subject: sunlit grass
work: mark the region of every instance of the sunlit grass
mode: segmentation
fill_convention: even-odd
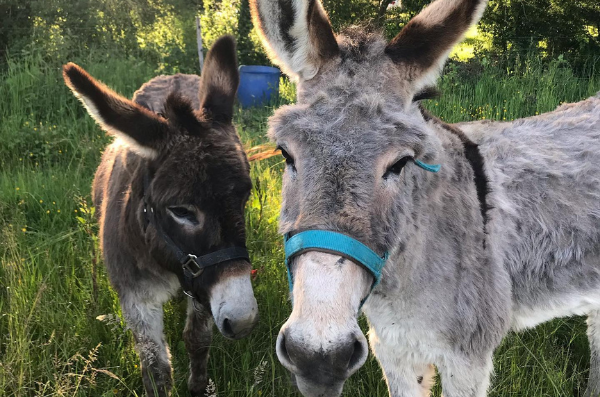
[[[473,25],[468,30],[463,41],[455,46],[450,53],[450,58],[458,61],[465,62],[475,57],[475,50],[490,50],[491,44],[491,38],[488,34],[479,31],[477,25]]]
[[[0,396],[128,396],[142,393],[141,375],[132,337],[121,320],[118,299],[109,285],[99,256],[89,188],[102,151],[110,140],[97,127],[62,82],[58,65],[48,65],[38,58],[27,58],[17,63],[9,60],[9,68],[0,78],[0,141],[0,339]],[[247,207],[248,245],[257,274],[253,284],[259,303],[261,323],[249,338],[233,343],[216,334],[211,354],[209,372],[217,396],[263,396],[282,397],[295,395],[288,376],[277,361],[274,351],[275,337],[292,309],[288,300],[281,239],[277,232],[282,163],[279,157],[251,163],[254,190]],[[480,70],[470,79],[463,78],[464,73],[452,67],[441,81],[442,97],[426,104],[435,113],[450,122],[485,119],[510,120],[554,109],[559,103],[580,100],[600,90],[600,79],[580,79],[558,65],[545,69],[533,64],[528,71],[509,76],[498,70]],[[506,397],[579,396],[584,386],[589,360],[583,319],[558,320],[528,332],[509,335],[495,356],[496,372],[490,395]],[[145,81],[153,76],[154,67],[134,58],[94,59],[90,56],[76,60],[98,78],[128,97]],[[176,396],[186,396],[187,359],[181,335],[185,316],[184,300],[179,297],[165,306],[166,335],[173,355]],[[264,109],[236,110],[235,121],[246,148],[265,143],[266,120],[278,104],[294,101],[295,87],[283,80],[280,101]],[[351,378],[345,396],[387,396],[386,388],[376,362],[371,356],[364,368]]]

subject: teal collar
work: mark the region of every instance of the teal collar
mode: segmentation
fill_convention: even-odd
[[[293,289],[293,276],[290,268],[291,260],[294,257],[308,251],[317,251],[337,254],[349,259],[363,266],[373,275],[374,279],[369,294],[365,297],[361,303],[361,308],[364,303],[372,291],[380,283],[382,271],[388,257],[387,251],[383,256],[380,256],[368,247],[359,241],[347,235],[331,231],[321,230],[308,230],[296,234],[290,237],[289,234],[285,234],[284,240],[286,263],[290,293]]]

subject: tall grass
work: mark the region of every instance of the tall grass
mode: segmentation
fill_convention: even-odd
[[[59,67],[34,56],[16,62],[9,60],[9,66],[0,79],[0,329],[0,396],[125,396],[142,394],[141,375],[132,337],[121,319],[117,297],[110,287],[100,258],[90,198],[90,185],[103,148],[110,141],[93,122],[63,84]],[[209,372],[215,396],[266,396],[281,397],[297,395],[273,351],[278,330],[290,313],[281,242],[277,229],[282,164],[279,157],[252,163],[253,193],[247,207],[248,245],[257,274],[254,283],[261,316],[260,324],[248,339],[232,343],[216,334],[210,360]],[[506,120],[551,110],[562,102],[582,99],[600,90],[600,78],[580,79],[556,64],[546,69],[534,64],[520,74],[508,75],[496,70],[480,70],[477,76],[466,80],[458,69],[450,69],[441,82],[443,97],[426,105],[447,121],[463,121],[484,118]],[[495,354],[496,370],[491,396],[582,396],[588,365],[588,350],[583,319],[557,320],[528,332],[510,335]],[[126,96],[155,74],[151,66],[137,59],[96,59],[89,57],[75,60],[97,77]],[[178,298],[165,306],[166,335],[173,355],[176,397],[186,395],[187,358],[181,336],[185,317],[184,299]],[[377,364],[373,358],[347,383],[345,396],[387,396],[387,391]],[[236,123],[247,148],[265,142],[266,120],[274,107],[236,111]],[[282,97],[292,98],[293,87],[286,84]]]

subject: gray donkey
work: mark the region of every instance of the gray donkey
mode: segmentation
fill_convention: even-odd
[[[353,27],[336,36],[319,0],[252,0],[253,19],[273,60],[298,82],[297,104],[280,108],[270,120],[270,137],[279,145],[287,163],[284,176],[280,231],[289,237],[309,231],[341,232],[378,255],[389,254],[380,281],[362,307],[370,323],[369,342],[384,372],[391,397],[429,396],[435,365],[440,373],[445,397],[485,397],[492,372],[492,353],[509,330],[520,330],[560,316],[587,314],[592,355],[587,397],[600,395],[600,144],[600,96],[561,107],[551,113],[512,122],[483,122],[449,125],[423,111],[418,101],[428,96],[452,47],[483,14],[486,0],[436,0],[410,21],[394,39],[387,43],[381,35]],[[373,272],[349,259],[342,249],[323,249],[324,243],[315,242],[322,247],[304,250],[287,261],[292,282],[293,311],[279,333],[276,349],[280,362],[295,375],[299,390],[307,397],[339,396],[345,380],[366,362],[368,347],[356,321],[361,305],[374,284]]]
[[[127,325],[132,330],[140,357],[144,386],[149,395],[169,395],[172,382],[170,355],[163,334],[163,304],[182,287],[189,297],[187,321],[183,336],[190,359],[189,391],[195,396],[204,396],[207,379],[207,362],[214,321],[223,336],[236,339],[247,335],[257,322],[257,304],[253,294],[250,278],[251,267],[245,247],[244,206],[251,190],[248,162],[232,123],[233,105],[239,79],[234,43],[232,37],[223,37],[217,41],[207,55],[202,78],[186,75],[156,78],[143,86],[131,101],[118,95],[92,78],[84,70],[73,64],[64,66],[64,77],[67,84],[102,128],[117,138],[105,151],[93,184],[93,200],[99,216],[101,245],[110,280],[118,295]],[[190,103],[180,95],[192,97]]]

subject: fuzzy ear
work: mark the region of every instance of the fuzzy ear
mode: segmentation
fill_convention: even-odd
[[[207,116],[214,121],[229,123],[232,121],[233,113],[233,107],[237,90],[239,83],[239,74],[237,60],[235,43],[233,37],[229,36],[223,36],[216,41],[209,51],[206,57],[201,77],[200,90],[200,107],[202,112]]]
[[[314,77],[325,62],[336,57],[339,53],[339,48],[328,17],[319,0],[250,0],[251,7],[254,23],[257,27],[272,60],[279,65],[290,77],[302,80],[309,80]]]
[[[165,116],[169,121],[170,125],[174,126],[180,130],[182,130],[191,135],[197,135],[201,133],[206,129],[202,127],[202,123],[198,120],[197,115],[190,101],[176,93],[170,93],[165,102],[164,109]]]
[[[85,70],[73,63],[69,63],[63,66],[63,77],[66,84],[83,104],[88,112],[105,131],[122,139],[135,151],[142,156],[149,158],[155,157],[159,148],[167,135],[167,123],[157,115],[149,110],[117,94],[101,83],[92,78]]]
[[[488,0],[436,0],[428,6],[419,14],[413,18],[387,46],[385,52],[396,63],[408,68],[409,79],[413,82],[415,92],[435,83],[451,50],[461,39],[470,26],[478,22],[484,11]]]

